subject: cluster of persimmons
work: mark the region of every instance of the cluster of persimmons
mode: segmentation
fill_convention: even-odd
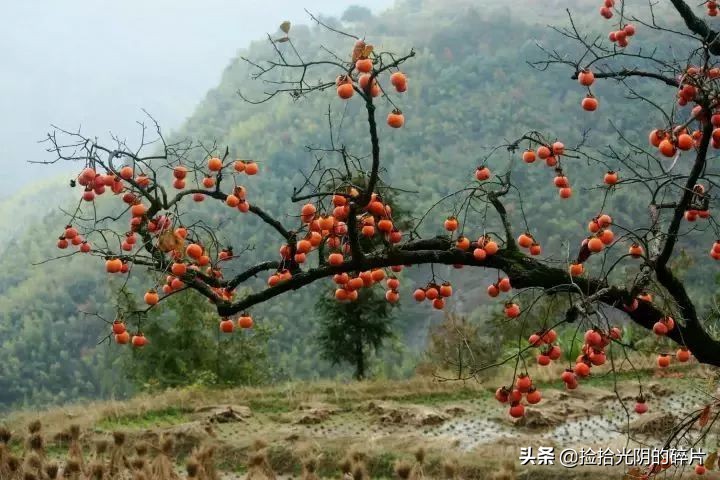
[[[148,206],[142,201],[146,193],[152,187],[156,177],[143,173],[139,167],[123,166],[116,170],[108,169],[104,174],[88,166],[77,176],[77,184],[83,188],[82,201],[90,203],[109,191],[121,197],[130,214],[129,229],[121,238],[119,249],[122,253],[106,256],[105,261],[106,272],[113,274],[125,274],[130,271],[133,253],[147,244],[166,253],[170,259],[166,280],[161,289],[163,294],[167,295],[185,288],[185,282],[181,279],[191,270],[202,271],[206,274],[218,278],[223,277],[219,262],[232,259],[232,249],[220,250],[214,263],[209,253],[199,240],[188,241],[188,228],[181,225],[174,226],[170,217],[164,214],[148,218]],[[226,164],[218,157],[208,157],[205,176],[200,183],[210,194],[221,174],[243,174],[254,176],[260,171],[256,162],[239,160]],[[63,250],[72,245],[77,246],[80,253],[91,253],[94,249],[75,227],[68,224],[57,242],[57,247]],[[123,320],[119,319],[112,324],[112,333],[117,344],[130,344],[136,347],[143,347],[149,342],[142,332],[129,333]],[[224,197],[225,205],[244,213],[250,210],[245,187],[236,185],[230,194]],[[182,164],[172,168],[172,184],[174,189],[185,190],[189,169]],[[144,302],[151,307],[159,303],[161,299],[158,289],[151,288],[143,296]],[[251,328],[253,323],[251,316],[244,313],[236,320],[239,328]],[[220,288],[213,288],[215,294],[224,299],[230,299],[233,292]],[[231,332],[233,323],[224,318],[220,322],[220,329],[225,332]],[[208,195],[199,191],[191,195],[195,202],[203,202]],[[142,225],[146,225],[147,238],[141,237]]]
[[[378,73],[375,69],[375,64],[371,58],[373,47],[358,39],[354,45],[352,58],[355,62],[354,67],[354,72],[338,76],[336,80],[337,94],[342,100],[348,100],[354,96],[355,92],[359,91],[365,95],[373,98],[380,96],[383,92],[383,88],[378,81]],[[394,71],[389,78],[391,84],[397,93],[405,93],[408,87],[406,75],[399,71]],[[387,116],[387,124],[393,128],[401,128],[405,122],[405,118],[403,114],[398,108],[394,108]]]

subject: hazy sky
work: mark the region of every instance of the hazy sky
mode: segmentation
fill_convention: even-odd
[[[142,107],[151,112],[167,130],[176,127],[189,115],[208,89],[216,85],[224,68],[239,48],[276,30],[281,21],[287,19],[295,23],[309,23],[304,8],[316,13],[339,15],[350,5],[361,4],[377,12],[392,5],[394,0],[77,0],[42,0],[20,1],[0,1],[0,173],[0,187],[6,193],[27,182],[58,171],[39,166],[27,166],[26,161],[51,159],[39,143],[52,123],[70,129],[81,128],[87,134],[103,134],[109,130],[129,136],[137,126],[133,122],[142,117]]]

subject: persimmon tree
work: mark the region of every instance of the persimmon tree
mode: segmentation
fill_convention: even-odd
[[[591,116],[607,106],[594,94],[597,82],[614,81],[633,100],[651,105],[659,114],[645,125],[649,139],[630,138],[619,128],[616,142],[602,150],[587,148],[584,136],[573,146],[548,131],[513,132],[513,140],[490,150],[466,176],[467,186],[440,200],[410,227],[400,232],[384,198],[396,188],[384,177],[382,140],[391,142],[396,129],[407,128],[402,108],[404,92],[412,88],[412,61],[417,53],[378,51],[367,41],[311,18],[336,34],[348,51],[337,53],[325,48],[307,61],[291,38],[289,22],[281,25],[282,37],[268,39],[275,57],[267,60],[246,59],[268,91],[260,98],[240,97],[251,103],[265,103],[284,93],[297,99],[310,95],[327,95],[335,103],[359,102],[367,128],[366,151],[354,152],[332,141],[322,154],[336,159],[333,165],[316,160],[288,196],[297,215],[290,221],[273,217],[262,207],[262,193],[253,189],[253,175],[263,175],[262,161],[237,160],[243,153],[190,142],[167,143],[157,127],[154,138],[133,149],[120,140],[108,147],[76,132],[56,131],[48,137],[55,160],[76,162],[82,167],[76,180],[81,198],[58,242],[58,248],[100,258],[112,275],[130,275],[138,267],[164,276],[159,289],[151,285],[142,295],[148,308],[138,312],[121,312],[111,331],[117,343],[142,347],[148,341],[137,329],[144,314],[167,297],[191,288],[207,298],[217,308],[219,328],[227,333],[254,325],[252,315],[262,315],[261,303],[319,281],[334,282],[336,301],[353,302],[361,289],[382,288],[387,302],[400,302],[398,274],[405,268],[425,264],[497,270],[498,280],[486,288],[489,298],[498,298],[507,322],[521,323],[541,298],[564,297],[570,304],[564,316],[548,319],[542,330],[527,332],[516,353],[491,365],[473,365],[473,372],[514,360],[516,367],[512,386],[498,388],[497,399],[508,403],[512,417],[523,416],[525,403],[537,403],[543,398],[524,371],[528,360],[544,365],[561,360],[570,349],[556,341],[559,326],[574,329],[583,354],[569,360],[562,379],[568,389],[576,389],[595,367],[622,357],[626,351],[622,330],[608,319],[615,310],[653,335],[667,337],[678,345],[671,350],[657,352],[659,367],[696,358],[701,363],[720,367],[720,341],[711,334],[687,287],[670,265],[684,241],[720,237],[712,207],[718,172],[713,166],[714,151],[720,147],[720,40],[711,20],[718,10],[714,0],[696,8],[681,0],[671,0],[670,5],[614,0],[600,2],[599,26],[608,34],[582,33],[570,14],[569,26],[555,30],[577,46],[577,57],[544,47],[545,59],[531,64],[538,70],[562,67],[578,82],[578,107]],[[548,189],[557,188],[557,203],[578,194],[571,179],[585,165],[602,165],[608,171],[583,193],[598,211],[568,244],[573,245],[563,259],[547,257],[529,219],[505,207],[510,202],[521,205],[525,186],[515,180],[520,169],[541,168],[538,163],[549,167]],[[222,246],[216,236],[217,227],[203,221],[185,222],[194,202],[214,202],[231,215],[257,215],[276,236],[278,254],[237,271],[238,253]],[[644,197],[649,214],[626,225],[614,221],[609,201],[624,188]],[[440,310],[453,300],[453,285],[433,275],[413,292],[414,300]],[[706,434],[710,411],[717,417],[720,409],[713,403],[688,415],[668,442],[682,440],[696,421],[702,422],[700,435]],[[664,98],[645,97],[633,81],[653,82],[664,88]],[[650,33],[676,46],[671,57],[655,44],[643,45],[643,36]],[[111,215],[98,215],[97,198],[111,195],[116,206]],[[240,287],[258,275],[268,278],[265,289],[239,292]],[[720,241],[708,241],[709,259],[720,260]],[[642,414],[649,409],[640,389],[635,411]],[[436,237],[422,234],[432,222]],[[118,231],[116,222],[130,222]]]

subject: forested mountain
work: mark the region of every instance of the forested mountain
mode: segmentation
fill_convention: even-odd
[[[543,13],[546,2],[527,2],[523,8],[469,0],[406,0],[381,15],[348,15],[343,19],[323,19],[328,23],[365,36],[370,42],[399,53],[414,47],[418,55],[406,65],[410,88],[401,100],[407,121],[404,130],[381,129],[382,155],[393,186],[408,192],[398,201],[418,219],[438,199],[462,188],[493,146],[515,139],[530,129],[542,131],[571,145],[581,142],[603,148],[617,141],[616,127],[628,136],[645,141],[637,120],[655,116],[646,104],[625,101],[619,92],[597,88],[602,107],[591,116],[578,107],[583,94],[567,69],[534,70],[527,62],[544,58],[537,44],[568,50],[561,36],[546,27],[548,20],[561,25],[566,19],[548,19]],[[115,346],[95,345],[106,335],[107,325],[85,311],[112,315],[114,285],[90,259],[59,260],[31,266],[54,255],[55,228],[63,223],[63,213],[54,204],[71,206],[59,181],[51,186],[36,186],[0,204],[3,232],[8,238],[0,253],[0,406],[58,401],[87,396],[122,394],[128,391],[121,369],[122,354]],[[226,69],[218,86],[210,91],[186,124],[172,136],[227,146],[234,157],[258,160],[261,170],[250,190],[255,203],[289,223],[297,207],[289,201],[292,188],[303,182],[301,170],[309,167],[314,157],[304,146],[324,146],[329,142],[328,112],[336,129],[334,138],[362,157],[369,151],[364,118],[359,103],[341,103],[331,91],[296,100],[284,95],[257,106],[243,101],[237,93],[258,100],[269,86],[251,79],[253,67],[244,58],[256,62],[273,55],[267,40],[259,40],[242,50]],[[510,203],[507,208],[519,224],[522,207],[535,235],[542,240],[546,255],[564,259],[567,233],[582,230],[581,219],[594,217],[601,207],[602,197],[590,201],[581,193],[601,183],[602,169],[565,165],[579,195],[561,204],[553,190],[539,187],[552,181],[553,171],[536,164],[519,170],[514,179],[523,189],[524,204]],[[316,346],[314,298],[327,292],[326,286],[317,285],[298,293],[290,293],[266,304],[254,314],[258,321],[275,329],[269,345],[273,379],[348,375],[320,359]],[[390,361],[374,363],[375,375],[401,376],[410,374],[423,347],[429,326],[443,315],[403,299],[395,327],[397,334],[396,348],[384,353]],[[259,221],[202,205],[194,214],[222,222],[221,240],[238,249],[253,247],[237,262],[243,266],[254,264],[258,257],[274,259],[279,245]],[[325,55],[320,46],[345,54],[353,47],[349,40],[312,24],[292,27],[293,43],[305,60]],[[450,308],[479,320],[486,316],[485,273],[477,270],[455,276],[459,294]],[[620,223],[643,208],[640,198],[626,193],[610,198],[607,205]],[[431,212],[420,231],[438,233],[444,218],[456,207],[451,199]],[[413,269],[403,274],[403,292],[425,278],[426,269]],[[493,169],[501,171],[513,153],[508,153],[505,160],[494,160]],[[129,289],[139,296],[142,291],[131,282]]]

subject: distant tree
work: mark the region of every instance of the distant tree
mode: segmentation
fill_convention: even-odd
[[[334,364],[349,363],[355,368],[354,377],[359,380],[366,379],[370,355],[377,352],[392,335],[392,321],[394,304],[386,301],[377,289],[367,288],[359,291],[358,301],[344,303],[338,302],[330,295],[322,295],[316,304],[316,308],[321,317],[320,331],[318,342],[323,356]]]
[[[365,22],[369,20],[373,17],[372,13],[370,9],[366,7],[355,5],[351,5],[353,6],[348,7],[342,15],[341,19],[346,22]]]
[[[344,361],[355,366],[355,379],[363,379],[367,377],[368,361],[373,350],[378,351],[386,340],[390,340],[393,335],[392,325],[393,317],[391,308],[397,306],[399,281],[391,271],[387,276],[381,268],[362,272],[355,281],[362,278],[362,286],[348,293],[345,288],[332,289],[316,303],[316,311],[322,320],[320,324],[320,345],[323,356],[336,364]],[[391,213],[394,226],[399,229],[409,228],[409,212],[396,202],[392,194],[388,193],[382,197],[376,196],[377,201],[383,201]],[[363,236],[359,241],[361,248],[369,251],[383,246],[383,240],[374,236]],[[374,287],[379,284],[385,286],[389,289],[382,298]],[[353,179],[353,184],[366,189],[365,179],[361,177]],[[373,316],[369,321],[363,317],[364,312],[372,312]],[[348,352],[338,356],[338,352]]]
[[[435,369],[434,374],[439,375],[441,371],[450,373],[450,378],[463,381],[473,378],[474,371],[480,360],[488,359],[498,348],[492,349],[487,340],[483,342],[480,332],[480,324],[476,322],[469,322],[466,317],[451,313],[447,313],[444,318],[443,322],[433,326],[428,337],[428,344],[426,352],[427,359]],[[490,355],[482,354],[486,348]]]

